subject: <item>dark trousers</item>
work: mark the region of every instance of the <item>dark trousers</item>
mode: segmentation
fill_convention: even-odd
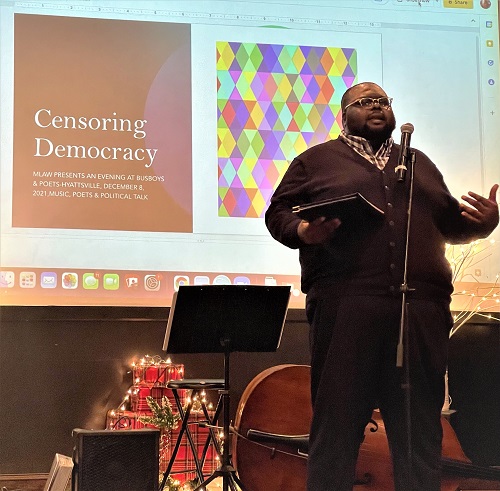
[[[310,434],[307,491],[350,491],[353,487],[356,463],[365,428],[375,408],[379,408],[383,417],[393,461],[396,491],[440,491],[440,467],[442,439],[441,410],[444,399],[444,377],[447,361],[447,348],[451,318],[448,302],[416,299],[408,299],[409,365],[410,390],[403,389],[402,369],[396,367],[396,352],[399,335],[401,312],[401,299],[387,296],[369,296],[335,297],[322,290],[321,296],[313,293],[308,296],[306,309],[311,328],[311,385],[313,404],[313,417]],[[410,426],[407,422],[407,396],[410,400]],[[411,447],[411,460],[407,457]]]

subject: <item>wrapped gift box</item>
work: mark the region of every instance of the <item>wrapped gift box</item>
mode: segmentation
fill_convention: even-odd
[[[112,409],[107,411],[106,418],[106,429],[113,430],[123,430],[147,428],[155,428],[154,426],[142,423],[139,419],[142,416],[152,416],[151,412],[144,411],[140,413],[133,411]]]
[[[174,364],[168,361],[160,360],[155,358],[147,357],[140,360],[140,362],[134,362],[132,366],[134,385],[165,386],[169,380],[178,380],[184,378],[184,364]]]
[[[177,407],[173,393],[173,391],[163,386],[149,385],[133,385],[129,391],[130,395],[130,404],[132,411],[138,412],[145,411],[149,411],[150,409],[146,399],[149,395],[151,397],[159,403],[161,403],[162,398],[166,395],[175,413]],[[185,406],[188,390],[179,390],[178,394],[181,402],[181,406]]]
[[[180,446],[171,470],[172,477],[184,483],[185,482],[197,478],[195,462],[194,456],[189,444],[186,433],[184,433],[182,437]],[[207,421],[202,411],[191,411],[188,426],[192,436],[198,459],[201,459],[206,440],[209,436],[209,429],[199,425]],[[203,467],[203,472],[206,477],[211,474],[219,467],[219,457],[212,441],[207,450]],[[181,427],[179,423],[179,427],[171,432],[170,442],[171,452],[173,452]]]
[[[178,411],[177,410],[177,406],[173,392],[173,390],[165,387],[157,386],[152,386],[150,395],[157,401],[160,402],[165,395],[168,399],[174,412]],[[182,389],[177,391],[179,399],[180,399],[181,407],[185,407],[189,391],[185,389]]]
[[[170,475],[182,483],[197,478],[195,462],[186,434],[184,434],[171,470]],[[151,416],[151,412],[138,412],[122,410],[108,410],[106,421],[106,429],[113,430],[122,430],[139,429],[147,427],[155,428],[154,426],[143,423],[138,419],[142,416]],[[207,421],[202,411],[192,411],[190,416],[188,424],[199,459],[201,459],[205,443],[209,435],[209,429],[199,425]],[[170,431],[162,431],[160,445],[160,472],[164,473],[168,465],[180,431],[181,424],[180,422],[178,428]],[[219,457],[212,442],[207,450],[203,468],[203,472],[205,476],[212,474],[219,466]]]
[[[161,406],[163,397],[167,397],[174,413],[178,413],[178,406],[175,400],[173,390],[166,387],[167,383],[172,380],[182,380],[184,376],[184,365],[171,363],[158,357],[146,356],[138,362],[132,363],[133,377],[133,384],[119,409],[110,409],[106,415],[106,429],[113,430],[121,430],[138,429],[155,426],[145,424],[140,421],[140,416],[153,416],[146,399],[149,395]],[[210,402],[205,400],[205,393],[203,392],[195,399],[188,423],[197,456],[201,459],[206,441],[210,434],[210,430],[199,423],[206,423],[207,419],[201,409],[202,400],[207,405],[209,416],[213,417],[214,411]],[[173,478],[183,483],[197,478],[194,456],[186,435],[184,434],[170,473]],[[162,430],[160,438],[160,472],[164,473],[170,461],[180,430],[182,423],[180,421],[176,430]],[[219,457],[212,441],[205,455],[203,470],[205,477],[211,475],[219,466]],[[186,389],[177,390],[180,401],[181,407],[185,408],[186,404],[190,402],[191,391]]]

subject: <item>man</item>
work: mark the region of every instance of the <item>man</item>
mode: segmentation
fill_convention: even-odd
[[[408,257],[407,321],[409,336],[404,365],[409,367],[410,389],[406,390],[401,368],[396,367],[396,352],[400,329],[409,178],[399,183],[394,169],[398,165],[399,147],[390,137],[396,125],[390,97],[375,83],[361,83],[350,88],[342,98],[343,131],[339,138],[310,148],[294,159],[271,200],[266,216],[267,227],[274,238],[290,248],[299,248],[303,291],[307,294],[306,313],[310,324],[311,376],[313,415],[309,442],[308,491],[344,491],[352,489],[358,452],[366,426],[374,408],[379,408],[384,421],[393,459],[396,490],[440,491],[440,463],[442,432],[440,418],[444,395],[444,375],[447,362],[448,333],[452,323],[449,307],[452,288],[450,267],[444,255],[445,242],[460,243],[488,236],[498,223],[497,185],[492,186],[488,199],[473,192],[461,197],[468,204],[460,204],[449,192],[437,167],[421,152],[415,149],[416,159]],[[308,223],[291,212],[293,205],[354,193],[360,193],[385,212],[384,218],[351,223],[322,217]]]

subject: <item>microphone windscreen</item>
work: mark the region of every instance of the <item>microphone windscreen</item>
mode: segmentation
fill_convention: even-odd
[[[413,124],[409,123],[406,123],[401,126],[401,133],[407,133],[412,134],[414,130],[414,128]]]

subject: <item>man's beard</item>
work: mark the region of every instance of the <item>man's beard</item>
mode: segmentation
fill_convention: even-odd
[[[395,120],[386,122],[388,123],[381,128],[377,129],[373,129],[365,125],[363,129],[363,134],[359,136],[361,136],[369,141],[374,140],[382,142],[388,139],[392,134],[394,130],[396,125]]]

